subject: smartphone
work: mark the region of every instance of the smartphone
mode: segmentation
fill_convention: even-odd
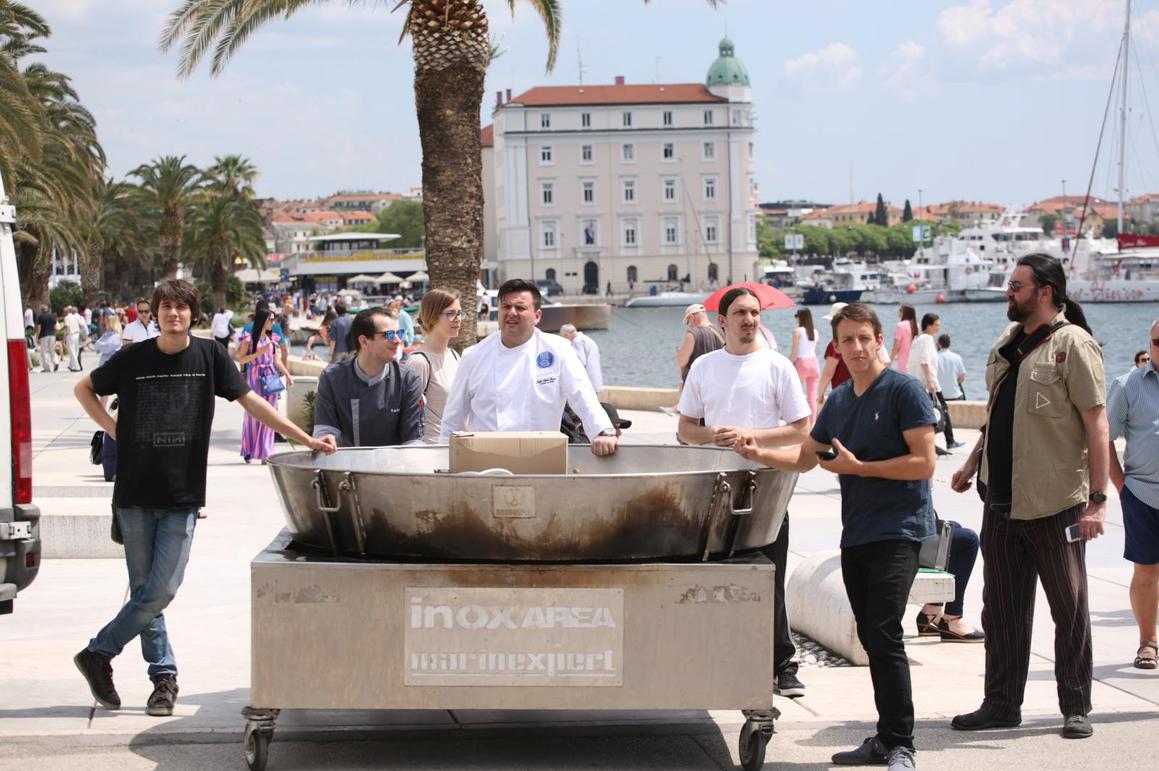
[[[1079,541],[1081,538],[1080,526],[1076,523],[1065,528],[1066,540],[1071,543]]]
[[[831,447],[826,449],[817,451],[816,454],[819,459],[828,461],[835,460],[838,456],[836,450]]]

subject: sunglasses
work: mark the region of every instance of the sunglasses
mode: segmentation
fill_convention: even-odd
[[[401,330],[388,330],[375,333],[374,337],[382,336],[384,338],[388,341],[392,341],[396,339],[403,341],[405,337],[405,333]]]
[[[140,307],[137,311],[138,315],[147,315],[151,313],[151,310],[148,308],[140,309]]]
[[[462,319],[466,317],[466,312],[462,310],[457,311],[446,311],[439,314],[443,317],[451,321],[458,319]]]
[[[1038,288],[1036,284],[1025,284],[1021,282],[1017,281],[1010,281],[1006,284],[1009,290],[1015,293],[1019,292],[1023,288],[1028,286]]]

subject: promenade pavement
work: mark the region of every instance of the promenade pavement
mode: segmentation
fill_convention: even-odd
[[[181,694],[173,718],[148,718],[142,711],[150,686],[134,646],[113,662],[124,710],[96,709],[70,659],[120,606],[127,585],[122,559],[46,559],[37,582],[17,599],[15,614],[0,618],[0,768],[242,768],[240,709],[249,702],[249,561],[283,526],[269,473],[259,465],[244,465],[239,455],[241,409],[219,400],[209,461],[207,518],[199,522],[185,583],[166,616],[181,669]],[[950,731],[948,718],[980,704],[984,655],[982,646],[946,644],[914,636],[912,607],[907,614],[907,649],[912,661],[920,765],[982,770],[1032,764],[1044,768],[1153,768],[1159,749],[1159,674],[1131,668],[1137,637],[1128,602],[1130,567],[1122,558],[1123,534],[1118,500],[1112,496],[1107,534],[1088,547],[1095,664],[1093,739],[1077,742],[1061,740],[1053,676],[1053,629],[1045,599],[1039,595],[1023,726],[1012,730],[974,734]],[[742,717],[738,711],[602,713],[518,712],[287,712],[280,718],[271,751],[270,768],[553,768],[712,769],[733,767]],[[827,769],[829,756],[872,735],[875,712],[867,667],[805,668],[800,673],[808,688],[804,699],[776,699],[783,714],[766,758],[770,768]],[[93,426],[72,397],[73,373],[32,374],[35,498],[49,518],[55,509],[105,511],[112,488],[86,459]],[[793,500],[790,569],[810,552],[835,548],[840,528],[838,487],[834,476],[818,469],[802,477]],[[938,459],[934,498],[941,515],[978,529],[981,515],[976,495],[953,495],[947,483],[962,456]],[[632,412],[624,441],[652,443],[671,440],[676,420],[658,413]],[[982,583],[979,563],[967,597],[967,618],[978,622]],[[968,442],[977,432],[961,432]]]

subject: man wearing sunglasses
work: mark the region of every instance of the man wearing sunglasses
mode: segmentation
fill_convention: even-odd
[[[143,298],[137,300],[136,305],[137,318],[124,327],[122,334],[122,349],[132,344],[159,337],[161,333],[153,319],[150,303]]]
[[[399,358],[405,341],[396,320],[380,307],[359,312],[351,321],[349,337],[355,356],[331,366],[320,375],[316,397],[314,437],[333,436],[339,447],[386,446],[421,443],[423,435],[422,383],[414,368],[400,366]]]

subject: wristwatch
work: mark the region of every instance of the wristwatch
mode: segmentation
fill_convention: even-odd
[[[613,437],[617,435],[614,428],[611,429],[605,429],[600,432],[597,436],[606,437]]]
[[[1097,504],[1104,504],[1107,500],[1107,495],[1102,492],[1092,492],[1089,496],[1089,502]]]

